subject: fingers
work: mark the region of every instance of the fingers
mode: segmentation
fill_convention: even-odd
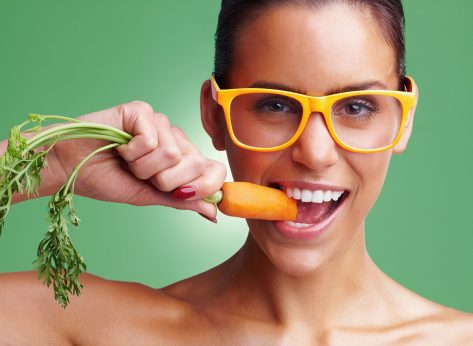
[[[220,189],[226,177],[226,168],[222,163],[212,160],[207,160],[205,168],[202,174],[193,180],[177,188],[173,193],[173,198],[176,200],[183,200],[187,203],[190,203],[188,208],[196,211],[204,217],[211,221],[216,223],[217,208],[213,204],[203,201],[203,199],[211,195]]]
[[[82,191],[82,195],[86,195],[92,198],[97,198],[101,200],[126,203],[139,206],[155,205],[159,205],[171,207],[178,209],[188,210],[192,210],[202,215],[211,221],[214,220],[217,212],[215,205],[205,202],[201,200],[187,201],[178,200],[172,197],[172,194],[160,191],[146,180],[137,180],[135,176],[123,166],[124,170],[114,170],[115,174],[108,176],[108,182],[115,186],[120,186],[120,189],[110,188],[103,191],[99,191],[100,189],[95,186],[89,186],[89,191]],[[123,163],[114,162],[112,165],[118,166]]]
[[[154,149],[157,144],[157,137],[155,121],[156,116],[152,108],[148,103],[141,101],[134,101],[114,107],[80,116],[79,120],[106,124],[126,132],[133,135],[133,139],[126,145],[122,145],[116,149],[126,161],[132,161]]]
[[[191,210],[197,212],[203,217],[215,223],[216,223],[217,209],[215,205],[202,200],[182,201],[174,199],[167,194],[156,189],[150,185],[145,185],[147,186],[140,191],[139,197],[135,195],[135,201],[131,200],[130,204],[139,205],[161,205],[183,210]]]
[[[221,162],[208,159],[205,168],[201,175],[190,181],[185,184],[181,184],[174,192],[174,198],[180,198],[188,200],[198,200],[203,199],[211,195],[220,189],[222,186],[226,176],[226,168]],[[185,192],[189,192],[194,191],[195,193],[190,196],[186,197]],[[180,193],[182,191],[185,193]]]
[[[215,206],[201,200],[220,189],[226,177],[226,169],[224,165],[216,161],[205,158],[180,129],[172,126],[166,116],[154,112],[148,104],[141,102],[133,102],[118,107],[115,111],[121,115],[123,130],[135,136],[128,144],[119,146],[117,150],[127,163],[130,171],[139,179],[147,182],[157,190],[146,190],[147,197],[141,196],[140,200],[152,202],[177,208],[194,210],[214,220],[216,212]]]
[[[144,155],[139,156],[140,151],[133,148],[129,148],[129,153],[122,156],[129,162],[130,169],[139,179],[148,179],[161,172],[180,163],[183,159],[184,152],[180,147],[177,140],[167,119],[164,115],[155,114],[153,123],[154,125],[157,141],[157,145],[153,147],[150,151],[145,150]],[[169,191],[169,189],[162,189],[165,191]],[[163,183],[163,188],[166,186]],[[129,142],[132,144],[133,140]]]
[[[131,162],[148,153],[155,149],[158,144],[158,134],[156,130],[157,128],[161,128],[167,121],[166,117],[156,115],[153,111],[152,107],[146,103],[136,101],[119,106],[116,110],[122,120],[122,127],[124,131],[133,135],[133,139],[128,144],[119,146],[117,150],[126,161]]]
[[[188,154],[183,156],[179,163],[172,167],[163,170],[151,176],[150,180],[153,184],[155,186],[162,191],[166,191],[168,192],[174,190],[179,187],[192,181],[204,173],[206,165],[206,160],[201,154]],[[158,164],[152,167],[148,167],[148,169],[157,168]]]

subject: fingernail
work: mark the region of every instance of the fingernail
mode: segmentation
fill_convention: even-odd
[[[181,200],[185,200],[190,198],[196,195],[196,191],[194,187],[190,186],[183,186],[181,187],[180,187],[173,192],[173,198]]]
[[[203,214],[199,213],[199,215],[200,215],[206,219],[216,224],[217,224],[217,219],[215,218],[213,219]]]

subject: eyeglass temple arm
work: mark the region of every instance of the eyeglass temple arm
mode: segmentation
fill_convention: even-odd
[[[213,73],[210,80],[211,86],[212,99],[217,102],[218,102],[218,98],[217,93],[220,89],[215,79],[214,75]]]

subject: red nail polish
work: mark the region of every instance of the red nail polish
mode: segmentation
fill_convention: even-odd
[[[216,224],[217,224],[217,220],[215,217],[214,219],[210,218],[207,216],[203,214],[199,213],[199,215],[200,215],[206,219]]]
[[[181,200],[185,200],[190,198],[196,195],[196,191],[194,187],[190,186],[183,186],[181,187],[180,187],[173,192],[173,198]]]

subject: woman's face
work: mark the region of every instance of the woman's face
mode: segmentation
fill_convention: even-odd
[[[341,254],[356,243],[355,239],[363,240],[364,220],[382,188],[390,160],[393,151],[370,154],[353,153],[340,148],[331,138],[321,114],[313,113],[302,135],[294,145],[282,151],[265,153],[249,151],[235,146],[223,126],[213,135],[215,144],[219,139],[214,137],[221,136],[222,147],[226,150],[235,181],[248,181],[262,185],[313,191],[320,190],[344,191],[344,200],[326,225],[299,229],[283,223],[259,220],[248,220],[252,237],[273,264],[280,270],[292,275],[304,275],[312,273]],[[377,81],[385,85],[387,89],[397,90],[398,76],[394,52],[387,43],[377,22],[368,14],[344,4],[316,9],[294,6],[285,6],[272,9],[248,24],[241,33],[236,43],[234,62],[228,79],[230,88],[248,87],[260,81],[281,84],[308,95],[319,96],[354,85]],[[319,206],[308,206],[316,214]]]

